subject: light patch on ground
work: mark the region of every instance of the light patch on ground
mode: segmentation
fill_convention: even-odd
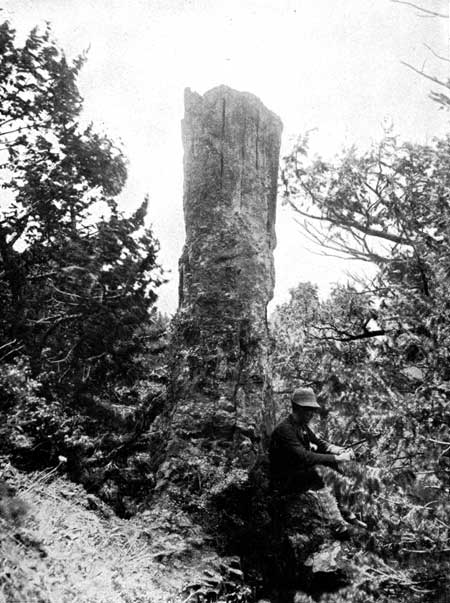
[[[0,603],[173,603],[185,600],[193,584],[201,584],[205,569],[210,577],[213,573],[205,567],[205,550],[201,545],[197,548],[170,533],[170,526],[153,522],[149,514],[127,520],[117,518],[100,500],[96,510],[92,509],[92,499],[83,488],[59,477],[55,479],[47,473],[22,474],[7,464],[0,473],[15,489],[18,496],[28,507],[22,519],[14,524],[14,500],[0,495]],[[219,560],[212,555],[213,565]],[[175,540],[179,546],[174,548]]]

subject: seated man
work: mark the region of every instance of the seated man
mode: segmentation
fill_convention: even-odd
[[[352,450],[347,451],[343,448],[328,443],[316,436],[309,426],[312,417],[320,408],[312,388],[298,388],[292,396],[292,413],[276,427],[272,434],[269,451],[272,488],[282,494],[293,494],[309,492],[313,492],[322,511],[323,518],[329,522],[336,535],[346,537],[351,532],[349,524],[343,519],[335,498],[330,489],[326,487],[315,467],[322,465],[338,470],[338,463],[347,462],[354,459],[354,454]]]

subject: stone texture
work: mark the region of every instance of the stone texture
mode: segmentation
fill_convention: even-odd
[[[187,89],[183,124],[184,162],[184,210],[186,226],[186,241],[180,262],[179,309],[172,326],[167,407],[157,420],[152,456],[160,460],[154,497],[154,517],[161,517],[168,513],[177,519],[182,537],[186,526],[197,536],[195,548],[207,555],[211,545],[220,553],[231,553],[241,558],[246,580],[260,596],[271,592],[271,600],[284,602],[299,589],[311,590],[326,579],[332,588],[341,580],[336,564],[338,545],[333,543],[314,496],[280,497],[270,490],[266,451],[269,436],[274,426],[274,413],[270,360],[271,345],[267,322],[267,305],[273,295],[276,200],[281,121],[254,96],[221,86],[201,96]]]
[[[159,487],[164,489],[169,481],[174,485],[178,478],[185,483],[197,479],[201,481],[200,489],[219,487],[231,469],[246,471],[252,467],[273,425],[273,411],[270,372],[270,344],[267,325],[267,305],[273,294],[276,201],[279,153],[282,125],[280,119],[266,108],[255,96],[220,86],[201,96],[187,89],[185,93],[185,115],[182,125],[184,152],[184,210],[186,229],[186,242],[180,262],[179,311],[174,322],[170,371],[169,411],[166,415],[168,435],[164,461],[159,474]]]

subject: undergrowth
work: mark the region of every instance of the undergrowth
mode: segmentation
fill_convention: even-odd
[[[206,601],[222,603],[237,603],[249,600],[250,590],[244,585],[238,557],[219,557],[208,543],[199,527],[194,525],[179,509],[166,507],[146,511],[129,519],[118,518],[106,504],[83,488],[58,474],[62,467],[34,473],[23,473],[12,466],[5,457],[0,457],[0,595],[0,603],[176,603]]]
[[[140,521],[119,519],[115,515],[103,516],[100,506],[97,512],[89,509],[93,503],[83,488],[55,475],[50,471],[24,475],[7,464],[3,464],[0,475],[9,485],[3,482],[0,511],[0,603],[167,603],[178,600],[177,593],[182,591],[186,579],[182,571],[177,572],[155,560],[155,550],[151,545]]]

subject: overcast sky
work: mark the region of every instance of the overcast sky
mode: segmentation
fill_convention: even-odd
[[[88,59],[78,82],[85,101],[85,117],[117,139],[122,139],[130,163],[128,185],[121,198],[124,210],[137,207],[147,192],[150,197],[150,220],[161,245],[160,262],[172,271],[170,282],[160,293],[160,308],[170,314],[176,309],[177,263],[185,236],[182,212],[182,154],[180,124],[183,114],[183,93],[185,86],[202,93],[221,83],[255,94],[284,121],[283,150],[287,151],[295,135],[317,127],[312,139],[314,152],[330,157],[343,146],[355,143],[364,148],[382,136],[384,125],[392,125],[400,138],[423,142],[448,131],[448,118],[428,97],[431,83],[402,66],[402,60],[447,78],[445,62],[436,60],[425,45],[448,57],[448,20],[421,16],[415,9],[386,0],[5,0],[3,13],[22,35],[35,25],[50,21],[56,38],[70,57],[89,47]],[[332,283],[345,278],[344,270],[356,268],[348,263],[308,253],[309,244],[303,239],[288,209],[279,205],[277,222],[276,279],[275,303],[286,300],[289,288],[306,279],[317,283],[325,294]],[[422,5],[445,13],[447,0],[422,0]]]

